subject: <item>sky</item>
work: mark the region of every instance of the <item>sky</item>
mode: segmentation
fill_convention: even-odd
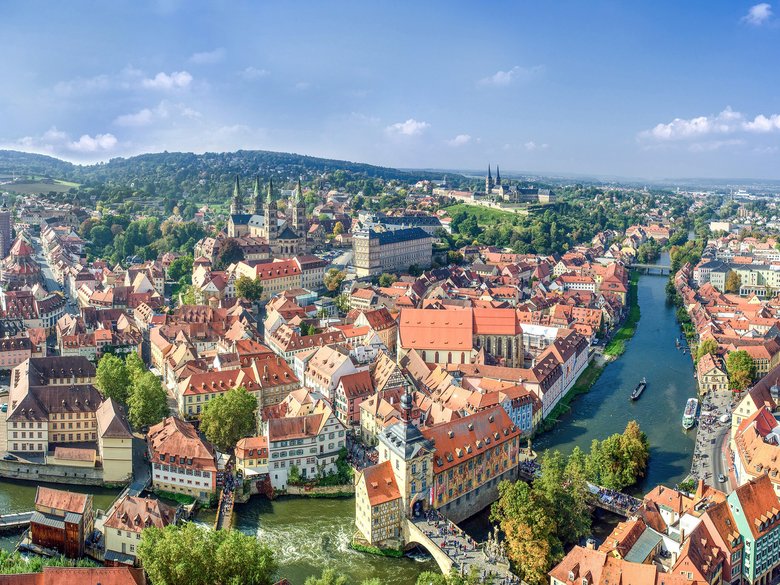
[[[258,149],[292,152],[404,168],[482,169],[498,163],[503,172],[560,173],[653,178],[694,177],[780,179],[780,1],[761,3],[733,0],[624,2],[620,1],[352,1],[206,2],[170,0],[54,1],[0,0],[0,147],[43,153],[78,163],[164,150],[195,152]]]

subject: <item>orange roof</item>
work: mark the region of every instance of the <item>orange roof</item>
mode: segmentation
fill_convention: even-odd
[[[36,493],[35,508],[42,507],[82,514],[86,512],[89,496],[86,494],[82,494],[39,486]]]
[[[404,308],[401,312],[399,320],[400,324],[399,332],[402,348],[431,349],[471,350],[473,346],[472,332],[473,328],[471,310],[454,308],[446,310]]]
[[[134,532],[141,532],[144,528],[153,526],[161,529],[174,521],[175,509],[155,499],[142,498],[127,495],[113,509],[111,515],[105,520],[104,527],[119,529]]]
[[[372,507],[391,501],[399,499],[401,496],[390,461],[388,460],[364,469],[363,474],[369,501]]]
[[[5,585],[144,585],[146,581],[143,570],[129,567],[92,567],[88,568],[64,567],[44,567],[42,572],[0,576],[0,584]]]

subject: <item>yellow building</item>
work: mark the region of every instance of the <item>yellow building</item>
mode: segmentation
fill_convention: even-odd
[[[98,454],[101,458],[103,470],[103,480],[107,483],[120,483],[129,481],[132,477],[133,469],[133,436],[122,411],[123,409],[114,400],[109,398],[103,402],[97,410],[96,414],[98,445]]]
[[[141,534],[143,530],[150,527],[162,528],[175,521],[175,509],[157,500],[131,496],[124,496],[113,508],[104,523],[105,545],[105,560],[109,563],[132,565],[136,563],[137,547],[141,539]]]
[[[401,522],[403,515],[401,504],[401,495],[390,462],[386,461],[380,464],[370,467],[359,473],[356,479],[356,527],[369,545],[387,548],[399,548],[401,544]]]
[[[703,394],[710,392],[727,392],[729,388],[728,376],[724,368],[720,359],[710,354],[707,354],[698,361],[697,367],[699,392]]]
[[[244,438],[238,441],[235,449],[236,465],[236,469],[242,472],[245,478],[249,478],[254,475],[268,474],[268,459],[267,438],[262,435],[254,437]]]

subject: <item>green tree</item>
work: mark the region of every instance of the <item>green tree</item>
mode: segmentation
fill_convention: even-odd
[[[348,585],[348,580],[346,576],[338,573],[332,568],[326,568],[319,577],[315,576],[311,576],[306,579],[305,585]]]
[[[104,397],[113,399],[123,404],[127,404],[130,393],[130,378],[124,360],[114,355],[104,354],[98,363],[96,375],[96,386]]]
[[[132,425],[136,428],[153,425],[159,422],[169,414],[169,409],[167,399],[167,394],[159,379],[152,372],[145,372],[133,385],[132,392],[128,400],[128,417]]]
[[[237,240],[233,238],[227,238],[222,244],[215,260],[215,269],[222,270],[235,263],[244,260],[244,254],[242,249]]]
[[[703,357],[708,354],[715,354],[718,349],[718,345],[717,341],[713,338],[707,338],[700,343],[697,348],[696,355],[697,360]]]
[[[137,384],[140,379],[148,370],[140,356],[135,352],[130,352],[125,359],[125,365],[131,385]]]
[[[415,585],[448,585],[448,581],[446,577],[439,572],[425,571],[419,575]]]
[[[730,293],[739,293],[741,286],[741,278],[737,272],[733,270],[729,270],[726,275],[725,284],[725,292]]]
[[[382,273],[379,278],[378,283],[380,287],[388,287],[397,281],[397,275],[389,273]]]
[[[332,231],[334,236],[337,236],[343,234],[345,230],[343,223],[341,221],[337,221],[334,226]]]
[[[144,529],[137,550],[137,555],[150,579],[156,585],[179,585],[183,583],[190,585],[269,585],[273,583],[277,566],[271,549],[253,536],[245,535],[237,530],[206,530],[192,523],[186,523],[181,526],[169,525],[162,529],[154,527]]]
[[[334,268],[330,268],[325,275],[324,279],[324,283],[328,291],[338,291],[347,274]]]
[[[237,387],[215,397],[206,404],[203,410],[200,428],[208,440],[223,452],[235,447],[238,440],[256,433],[257,427],[255,413],[258,406],[256,398],[243,387]]]
[[[235,287],[237,296],[253,302],[257,302],[262,298],[263,288],[262,280],[259,278],[252,279],[243,274],[236,280]]]
[[[740,390],[745,390],[751,385],[756,373],[756,367],[750,355],[744,350],[739,350],[728,353],[726,360],[726,367],[730,382],[733,388]]]
[[[585,469],[587,477],[590,481],[609,489],[620,490],[635,483],[645,474],[649,457],[649,442],[636,421],[630,421],[622,434],[614,434],[600,441],[594,439],[591,444],[591,449],[585,460]]]
[[[191,255],[187,255],[176,258],[168,267],[168,276],[170,280],[185,284],[191,281],[193,269],[193,258]]]
[[[181,288],[179,292],[180,296],[180,305],[192,305],[196,304],[195,291],[193,285],[186,285]]]

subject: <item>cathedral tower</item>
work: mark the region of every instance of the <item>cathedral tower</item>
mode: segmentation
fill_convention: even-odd
[[[493,178],[492,178],[490,165],[489,164],[488,170],[488,174],[485,180],[485,190],[486,194],[490,194],[494,186]]]
[[[238,175],[236,175],[234,185],[232,200],[231,199],[230,214],[233,215],[243,213],[243,205],[240,188],[239,179]]]
[[[499,167],[497,164],[496,178],[495,183],[496,187],[501,187],[501,180]]]
[[[272,179],[269,180],[265,204],[264,204],[266,236],[269,245],[273,247],[278,235],[277,205],[273,198],[273,190]]]
[[[261,191],[260,186],[259,177],[255,176],[254,186],[253,191],[253,199],[251,207],[250,205],[249,213],[254,214],[252,215],[260,214],[262,210],[262,204],[263,204]]]
[[[294,232],[302,238],[306,238],[306,208],[302,193],[301,182],[299,178],[296,188],[295,193],[291,202],[292,210],[292,228]]]

